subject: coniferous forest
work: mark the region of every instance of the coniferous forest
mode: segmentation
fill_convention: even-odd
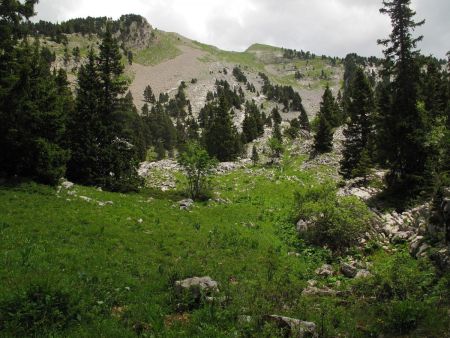
[[[390,19],[390,35],[366,43],[378,45],[382,54],[365,58],[351,51],[343,58],[309,51],[255,44],[243,52],[230,52],[154,28],[141,15],[127,14],[115,20],[107,17],[76,18],[57,23],[36,19],[38,0],[1,0],[0,13],[0,337],[233,337],[450,337],[450,51],[443,60],[420,51],[424,38],[416,31],[426,23],[408,0],[381,1],[379,15]]]

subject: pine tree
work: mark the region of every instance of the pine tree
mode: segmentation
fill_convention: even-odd
[[[315,151],[319,153],[323,153],[330,152],[333,147],[333,132],[331,126],[324,115],[324,114],[319,113],[318,119],[319,121],[318,126],[318,130],[315,136],[314,141],[314,147]]]
[[[301,109],[299,119],[300,125],[302,129],[309,131],[311,130],[311,128],[308,116],[305,109]]]
[[[68,131],[69,147],[71,151],[71,157],[67,166],[67,177],[76,182],[87,185],[92,185],[96,184],[96,179],[102,175],[101,166],[99,155],[102,146],[101,129],[101,118],[99,114],[100,96],[100,80],[96,66],[96,57],[92,48],[90,50],[87,59],[87,63],[81,66],[78,75],[77,91],[75,108],[68,118]]]
[[[320,153],[330,152],[333,147],[333,126],[328,120],[335,118],[335,102],[330,89],[328,85],[327,85],[323,95],[322,100],[320,104],[320,109],[317,117],[318,119],[318,127],[317,132],[314,139],[314,150]]]
[[[78,92],[76,106],[76,110],[70,120],[70,140],[72,155],[69,165],[68,175],[74,180],[83,184],[98,185],[113,191],[125,191],[136,190],[141,181],[136,172],[138,161],[144,157],[146,145],[145,134],[145,127],[133,104],[131,94],[122,97],[127,88],[122,76],[123,68],[119,47],[112,35],[108,25],[100,49],[100,53],[97,58],[91,49],[88,58],[88,63],[80,69],[78,80]]]
[[[235,126],[234,126],[230,115],[228,111],[228,104],[226,101],[225,97],[220,97],[219,103],[212,107],[212,116],[204,131],[203,143],[204,143],[209,154],[221,161],[230,161],[235,159],[241,153],[242,149],[241,141]]]
[[[283,141],[282,138],[282,136],[280,128],[280,124],[276,123],[274,123],[272,131],[272,137],[281,142]]]
[[[373,94],[369,82],[362,69],[358,68],[349,88],[349,104],[347,108],[348,119],[344,133],[346,138],[344,142],[343,157],[340,163],[340,173],[347,179],[352,178],[354,174],[354,170],[360,162],[361,155],[363,150],[367,151],[368,144],[372,125],[371,116],[374,109]]]
[[[253,145],[251,159],[254,166],[256,166],[258,164],[259,160],[259,155],[257,149],[255,145]]]
[[[338,107],[334,97],[330,89],[328,83],[322,97],[321,107],[320,109],[325,118],[331,126],[333,128],[337,127],[340,125],[341,121],[339,112],[337,108]]]
[[[364,148],[361,152],[358,161],[352,171],[351,176],[354,177],[362,177],[365,183],[367,180],[367,178],[371,171],[371,169],[372,163],[367,148]]]
[[[17,175],[23,177],[27,177],[46,184],[56,184],[60,177],[64,175],[68,152],[64,146],[65,123],[66,113],[65,108],[69,108],[71,99],[69,90],[61,80],[58,84],[58,77],[50,71],[50,65],[42,56],[39,40],[37,38],[33,46],[29,46],[26,38],[17,49],[16,59],[10,64],[10,74],[17,76],[10,88],[2,86],[0,120],[4,134],[0,135],[2,150],[0,169],[8,176]],[[13,79],[1,79],[7,81]]]
[[[144,101],[147,103],[151,103],[151,104],[155,103],[155,95],[154,95],[152,90],[150,86],[151,85],[147,85],[145,89],[144,90]]]
[[[416,14],[410,7],[410,0],[393,0],[383,2],[384,7],[379,11],[390,16],[393,29],[389,39],[379,40],[379,44],[387,47],[384,51],[385,58],[385,73],[394,79],[391,85],[392,97],[392,105],[388,111],[383,112],[384,117],[388,122],[389,132],[382,136],[383,143],[378,146],[383,149],[390,172],[388,176],[388,185],[396,190],[411,190],[424,183],[423,180],[426,174],[428,158],[425,144],[428,128],[425,117],[418,107],[418,92],[419,70],[417,59],[418,51],[415,50],[417,43],[422,40],[422,35],[414,39],[411,32],[425,22],[416,22],[412,19]]]
[[[282,119],[278,109],[278,107],[274,107],[271,113],[272,119],[275,124],[280,124],[282,121]]]

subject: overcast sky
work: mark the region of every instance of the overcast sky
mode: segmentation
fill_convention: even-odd
[[[55,22],[77,17],[96,16],[105,16],[117,18],[121,15],[130,13],[139,14],[147,18],[151,25],[165,31],[177,32],[189,38],[230,50],[243,51],[252,44],[258,42],[288,48],[308,50],[320,54],[335,56],[344,56],[352,51],[364,56],[381,55],[381,49],[376,43],[377,38],[386,38],[391,30],[389,17],[379,14],[382,0],[40,0],[36,8],[38,14],[36,18]],[[426,24],[416,32],[425,36],[424,40],[419,46],[423,53],[443,58],[450,47],[450,0],[413,0],[412,4],[417,12],[417,20],[425,18]]]

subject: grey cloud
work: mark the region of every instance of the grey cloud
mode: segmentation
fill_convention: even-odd
[[[152,25],[167,31],[174,31],[191,38],[226,49],[237,50],[244,50],[250,45],[257,42],[292,48],[308,50],[321,54],[344,56],[352,51],[363,55],[381,55],[381,47],[376,44],[377,39],[387,37],[391,29],[388,17],[380,14],[381,0],[269,0],[213,1],[191,0],[189,4],[192,10],[179,10],[179,6],[187,3],[180,0],[133,0],[133,6],[126,2],[109,0],[103,15],[110,16],[108,11],[114,6],[114,14],[120,9],[123,14],[138,9],[142,12],[136,13],[146,16]],[[417,12],[417,20],[425,18],[427,23],[416,32],[424,35],[424,40],[419,46],[423,53],[443,57],[450,48],[450,22],[447,17],[450,12],[450,0],[413,0],[413,5]],[[90,14],[90,7],[94,2],[63,0],[42,0],[37,8],[40,18],[54,21],[68,18],[77,5],[77,13]],[[201,12],[205,6],[210,8],[206,17],[196,16],[197,11]],[[234,10],[239,13],[239,17],[233,14]],[[227,6],[230,10],[224,11]]]

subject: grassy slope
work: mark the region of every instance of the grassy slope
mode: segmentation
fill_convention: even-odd
[[[134,61],[143,65],[149,66],[152,65],[156,65],[164,61],[174,58],[182,53],[178,46],[181,43],[178,38],[175,34],[158,31],[155,34],[155,38],[150,47],[143,50],[138,51],[134,57]]]
[[[148,323],[149,330],[162,337],[227,337],[233,335],[261,336],[266,331],[255,331],[255,327],[237,324],[236,317],[243,314],[254,315],[277,313],[319,323],[323,320],[327,333],[332,336],[342,332],[352,332],[357,336],[364,336],[355,328],[373,323],[378,308],[365,301],[358,301],[350,294],[342,298],[329,297],[311,298],[299,296],[310,278],[314,278],[314,270],[324,262],[327,256],[323,250],[300,246],[301,257],[288,256],[287,252],[295,249],[294,225],[289,220],[293,203],[293,192],[298,189],[304,189],[315,182],[312,174],[298,171],[300,159],[296,159],[282,169],[268,169],[252,175],[240,170],[215,179],[216,193],[231,200],[232,204],[217,204],[197,203],[191,212],[182,211],[172,205],[181,198],[177,193],[145,192],[129,195],[101,192],[91,188],[76,186],[77,193],[101,201],[114,201],[113,205],[101,207],[93,202],[87,202],[62,192],[58,197],[54,189],[33,184],[0,188],[0,286],[0,301],[35,284],[48,284],[55,289],[67,291],[78,304],[81,317],[65,331],[56,332],[56,335],[78,337],[102,336],[121,337],[133,336],[133,326],[138,323]],[[219,282],[222,293],[232,297],[225,309],[218,306],[206,306],[190,313],[185,324],[167,325],[167,318],[174,315],[171,284],[175,279],[208,275]],[[381,269],[393,258],[379,251],[370,258],[374,263],[374,269]],[[342,289],[352,282],[342,277],[332,277],[327,282],[332,284],[338,280],[342,281]],[[112,315],[116,307],[124,309],[119,318]],[[417,264],[409,258],[407,263],[417,270]],[[442,322],[433,329],[442,333]]]

